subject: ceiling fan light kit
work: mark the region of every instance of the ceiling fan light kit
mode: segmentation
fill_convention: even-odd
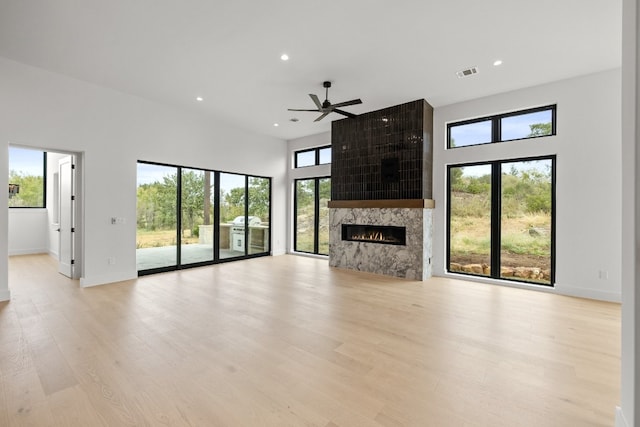
[[[343,115],[350,118],[358,116],[357,115],[343,110],[340,108],[343,107],[360,104],[362,103],[361,99],[355,99],[348,101],[332,104],[328,99],[328,91],[331,86],[331,81],[324,81],[323,86],[325,89],[325,100],[321,103],[317,95],[313,94],[309,94],[317,109],[288,109],[288,111],[318,112],[322,114],[314,120],[316,122],[321,120],[329,114],[333,112]]]

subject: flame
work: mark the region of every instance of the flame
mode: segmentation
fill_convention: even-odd
[[[376,231],[372,232],[363,234],[355,234],[351,236],[351,239],[356,240],[380,241],[385,242],[383,241],[393,242],[397,240],[390,236],[385,236],[382,231]]]

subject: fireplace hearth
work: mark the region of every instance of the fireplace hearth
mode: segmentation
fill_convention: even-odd
[[[394,245],[406,245],[406,227],[371,225],[347,224],[342,224],[342,240],[345,241],[363,242]]]

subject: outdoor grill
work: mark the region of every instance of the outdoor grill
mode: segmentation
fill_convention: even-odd
[[[245,252],[245,216],[237,216],[233,221],[231,229],[232,250],[236,251]],[[253,216],[249,216],[248,221],[249,227],[259,225],[261,224],[261,218]]]

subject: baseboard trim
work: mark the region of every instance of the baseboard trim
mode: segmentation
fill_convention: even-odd
[[[47,249],[43,248],[37,248],[35,249],[29,249],[11,250],[8,252],[8,256],[30,255],[39,254],[48,254],[49,252]]]
[[[591,289],[581,288],[559,284],[556,283],[555,290],[556,288],[557,293],[564,295],[597,300],[604,301],[620,303],[621,301],[621,292],[610,292]]]
[[[84,277],[80,277],[80,286],[84,288],[86,287],[90,287],[126,281],[133,280],[137,278],[137,272],[133,273],[123,272],[118,272],[111,274],[107,275]]]
[[[627,422],[625,417],[624,416],[623,411],[621,407],[616,407],[615,427],[630,427],[630,426]]]

